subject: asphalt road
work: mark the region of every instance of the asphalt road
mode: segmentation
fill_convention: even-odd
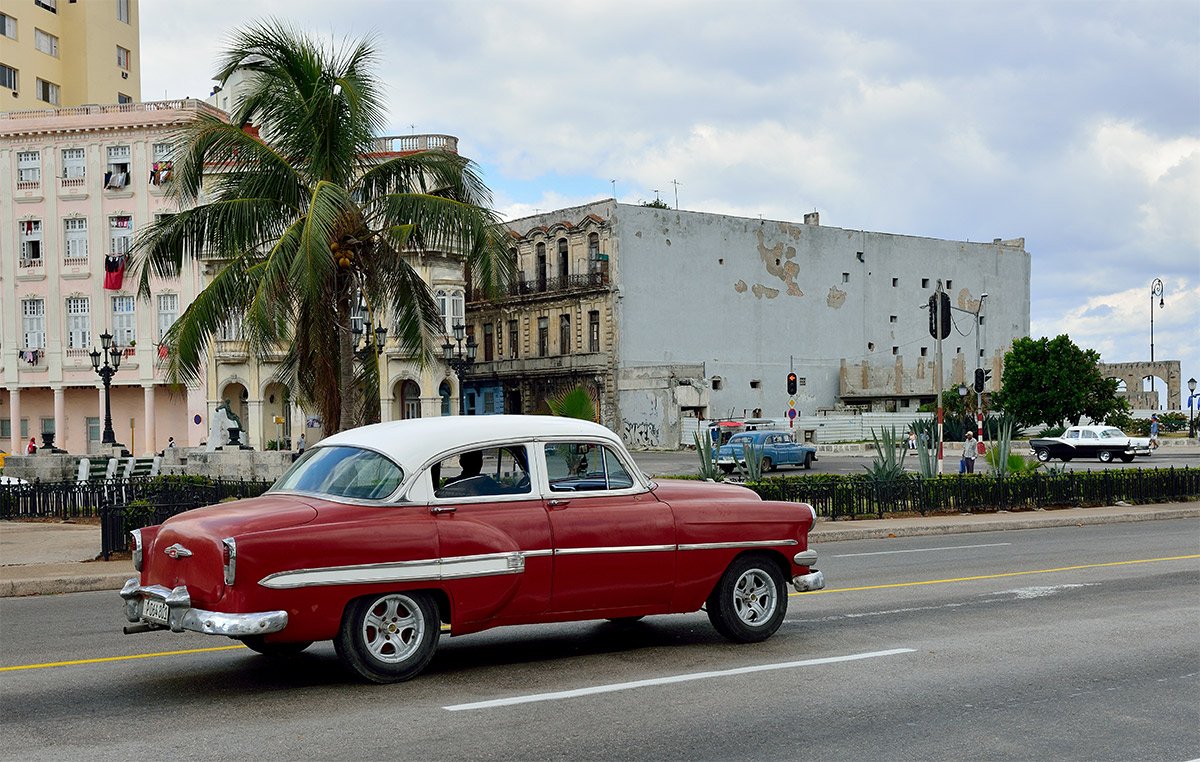
[[[1136,468],[1200,467],[1200,452],[1177,452],[1175,448],[1165,448],[1148,457],[1138,457],[1132,462],[1100,463],[1097,459],[1075,460],[1065,464],[1056,460],[1049,465],[1070,470],[1094,470]],[[699,474],[699,459],[694,451],[662,452],[632,452],[634,459],[645,473],[661,476]],[[771,476],[804,475],[810,473],[862,473],[872,460],[872,454],[840,454],[820,453],[810,472],[798,467],[785,466],[771,472]],[[944,473],[957,474],[961,444],[948,443],[944,463]],[[905,460],[906,469],[913,472],[920,471],[916,454],[910,453]],[[981,472],[987,469],[980,459],[976,468]],[[1027,448],[1019,448],[1020,454],[1027,454]]]
[[[631,626],[591,623],[527,626],[446,639],[428,672],[409,684],[373,686],[351,682],[326,643],[290,660],[272,661],[224,640],[195,635],[124,635],[115,592],[0,600],[0,759],[179,758],[364,759],[987,759],[1188,760],[1200,757],[1200,520],[1181,520],[822,544],[818,549],[831,586],[819,594],[793,595],[782,630],[762,645],[730,645],[715,635],[703,613],[651,618]]]

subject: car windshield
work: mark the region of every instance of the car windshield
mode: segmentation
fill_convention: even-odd
[[[298,491],[347,498],[375,500],[386,498],[399,486],[403,479],[403,470],[389,459],[374,451],[348,446],[316,447],[303,455],[272,487],[270,491]]]

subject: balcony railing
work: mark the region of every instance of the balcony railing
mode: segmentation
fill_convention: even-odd
[[[138,103],[95,105],[88,105],[49,109],[38,109],[6,112],[0,115],[0,121],[39,118],[50,116],[58,117],[69,116],[93,116],[102,114],[139,113],[163,111],[203,111],[214,115],[223,116],[224,112],[217,108],[197,99],[178,99],[174,100],[154,101]]]
[[[543,294],[556,294],[576,290],[600,288],[609,286],[609,275],[605,272],[594,272],[592,273],[551,277],[528,280],[522,280],[510,282],[504,292],[509,296],[523,296]],[[467,301],[478,301],[487,300],[487,294],[480,290],[473,290]]]
[[[449,135],[435,134],[424,134],[420,135],[396,136],[387,136],[378,138],[371,142],[371,150],[378,153],[423,151],[428,150],[442,150],[457,153],[457,137]]]
[[[17,181],[16,186],[17,190],[36,190],[40,188],[40,180],[26,180],[24,181]]]
[[[22,256],[18,261],[18,266],[21,268],[35,268],[39,269],[43,267],[43,260],[40,256],[34,257]]]
[[[59,186],[61,190],[84,188],[87,179],[86,176],[80,176],[78,177],[65,177],[59,179]]]

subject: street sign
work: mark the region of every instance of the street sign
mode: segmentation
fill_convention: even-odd
[[[795,419],[797,416],[797,410],[793,407],[787,411],[787,417],[790,419]]]

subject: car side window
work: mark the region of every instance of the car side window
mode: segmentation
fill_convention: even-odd
[[[1066,433],[1066,439],[1076,439],[1080,438],[1080,430],[1071,430]]]
[[[587,443],[554,443],[545,445],[547,472],[550,490],[557,492],[583,492],[627,489],[634,485],[634,480],[614,452],[606,446]]]
[[[436,498],[450,498],[528,494],[532,491],[531,482],[529,477],[527,452],[524,445],[466,450],[432,465],[430,471]]]
[[[1082,430],[1082,437],[1088,439],[1093,439],[1097,438],[1096,432],[1089,430]]]

